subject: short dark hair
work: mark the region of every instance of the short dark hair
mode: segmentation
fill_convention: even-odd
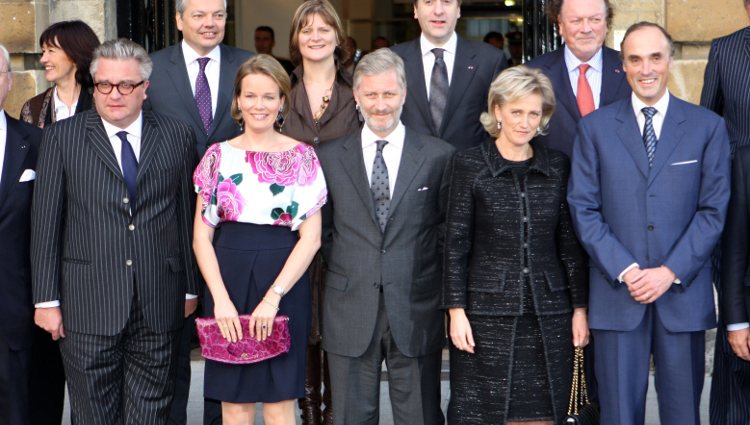
[[[621,43],[620,48],[620,55],[623,59],[623,48],[626,40],[631,33],[636,31],[640,29],[649,27],[656,28],[662,33],[668,42],[670,54],[670,57],[673,57],[675,52],[674,42],[671,36],[664,28],[657,24],[652,22],[645,21],[641,21],[633,24],[627,29]]]
[[[558,22],[558,18],[560,14],[565,0],[551,0],[548,4],[547,12],[548,18],[551,23],[555,24]],[[606,18],[607,28],[611,28],[613,20],[614,15],[614,11],[612,6],[609,0],[602,0],[605,6],[606,10]]]
[[[495,39],[504,40],[503,35],[496,31],[490,31],[484,36],[483,41],[483,42],[488,43],[490,40]]]
[[[260,32],[258,31],[270,33],[272,40],[276,41],[275,40],[275,33],[272,27],[263,25],[262,26],[258,26],[255,30],[255,32]]]
[[[76,66],[75,80],[84,87],[93,87],[93,82],[89,70],[93,56],[94,50],[100,45],[100,41],[90,26],[80,20],[71,20],[58,22],[51,25],[41,33],[39,40],[39,44],[40,48],[44,45],[60,48],[70,59]]]

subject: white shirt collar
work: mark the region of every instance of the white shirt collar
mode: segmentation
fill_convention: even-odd
[[[141,112],[136,120],[127,127],[125,128],[120,128],[110,123],[103,119],[102,120],[103,125],[106,133],[109,138],[116,137],[116,134],[121,131],[126,131],[130,135],[137,137],[139,139],[141,138],[143,117]]]
[[[400,149],[403,147],[405,136],[405,127],[400,120],[396,127],[387,137],[383,138],[378,136],[366,125],[364,125],[361,134],[362,148],[365,149],[374,144],[379,140],[386,140],[391,145]]]
[[[564,57],[568,72],[571,72],[582,64],[584,63],[588,64],[596,71],[602,72],[603,67],[603,57],[602,48],[599,49],[590,60],[586,61],[582,61],[574,55],[566,44],[564,47]]]
[[[444,49],[448,53],[456,55],[457,45],[457,35],[454,31],[448,41],[442,46],[437,46],[431,43],[422,32],[420,36],[420,45],[422,56],[426,56],[428,54],[432,54],[431,50],[437,47]]]
[[[218,45],[207,54],[208,55],[203,56],[199,55],[195,50],[186,43],[184,38],[182,42],[182,47],[183,55],[186,65],[189,65],[194,62],[198,59],[202,57],[207,57],[213,61],[220,62],[220,49]]]
[[[657,111],[660,115],[665,116],[668,108],[670,96],[668,89],[663,96],[653,105],[652,105]],[[639,99],[634,92],[631,95],[631,100],[633,109],[636,115],[641,114],[641,110],[645,107],[649,106]]]
[[[0,131],[4,130],[7,131],[7,122],[5,113],[4,109],[0,109]]]

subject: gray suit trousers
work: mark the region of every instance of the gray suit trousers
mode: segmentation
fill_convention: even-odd
[[[441,351],[417,357],[407,357],[400,352],[391,334],[391,326],[387,318],[382,293],[380,293],[377,321],[371,342],[365,353],[359,357],[350,357],[327,353],[331,377],[332,401],[335,408],[334,425],[356,424],[363,425],[378,425],[379,419],[381,368],[384,360],[388,373],[389,393],[395,425],[431,425],[444,424],[444,417],[440,408],[440,377]]]

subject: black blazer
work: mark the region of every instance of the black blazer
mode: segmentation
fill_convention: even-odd
[[[492,139],[481,145],[454,155],[446,226],[443,304],[445,308],[460,307],[475,315],[520,316],[523,312],[523,292],[524,280],[529,277],[538,315],[558,314],[572,311],[572,307],[583,307],[587,305],[588,283],[585,254],[574,233],[567,202],[567,182],[570,170],[569,160],[559,152],[548,149],[533,141],[534,155],[523,179],[525,191],[520,191],[520,178],[512,173],[509,162],[502,158]],[[527,212],[529,234],[529,264],[524,268],[522,235],[525,208]]]
[[[195,158],[193,132],[183,123],[149,111],[144,111],[137,184],[137,202],[131,202],[120,168],[100,117],[94,109],[54,124],[46,129],[40,150],[36,184],[32,210],[32,255],[33,303],[60,300],[66,329],[94,335],[115,335],[123,329],[129,317],[134,296],[140,301],[147,325],[155,332],[174,331],[182,326],[186,293],[198,294],[197,271],[191,250],[193,214],[196,197],[193,192],[192,175]]]
[[[487,134],[479,120],[481,113],[486,111],[489,88],[495,76],[507,66],[503,56],[499,50],[485,43],[470,41],[458,37],[456,55],[445,114],[440,128],[435,128],[431,117],[419,38],[390,48],[404,60],[407,80],[407,95],[401,118],[404,124],[420,133],[443,139],[460,151],[479,144],[486,138]]]
[[[556,99],[556,109],[549,123],[548,135],[537,137],[540,142],[553,149],[561,151],[570,157],[572,153],[577,125],[581,117],[571,85],[564,57],[564,48],[560,48],[536,58],[528,63],[529,67],[541,69],[552,83]],[[599,108],[630,95],[631,89],[626,79],[618,52],[603,46],[603,66],[602,83]]]
[[[19,181],[23,174],[30,175],[28,170],[36,171],[37,154],[42,132],[36,127],[16,120],[5,114],[7,122],[7,134],[4,158],[0,182],[0,248],[0,335],[14,351],[31,347],[33,325],[33,304],[31,298],[31,277],[29,260],[30,230],[30,213],[34,184],[34,180]]]
[[[750,321],[750,255],[750,173],[746,167],[750,167],[750,147],[740,147],[736,152],[733,162],[731,197],[722,241],[720,309],[724,324],[742,323]]]
[[[750,80],[747,73],[750,68],[750,26],[729,35],[713,40],[711,44],[708,63],[705,70],[704,81],[700,104],[724,117],[729,135],[732,148],[750,144],[750,120],[748,116],[750,112]]]
[[[210,144],[233,138],[241,132],[241,127],[231,118],[231,107],[235,77],[239,66],[254,55],[250,52],[221,44],[220,48],[221,56],[219,90],[214,118],[209,134],[204,133],[203,125],[195,102],[182,51],[182,44],[179,43],[151,54],[153,69],[150,78],[150,85],[147,91],[148,97],[143,109],[153,109],[154,111],[184,122],[190,126],[195,134],[197,158],[201,158]]]

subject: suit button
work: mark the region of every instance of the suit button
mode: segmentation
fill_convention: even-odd
[[[133,224],[130,224],[128,227],[128,228],[130,231],[134,231],[135,227]]]
[[[654,226],[652,225],[648,225],[647,227],[648,231],[652,231],[654,230]]]
[[[130,267],[130,265],[131,267],[133,263],[132,260],[128,259],[127,261],[126,259],[126,266]]]
[[[524,274],[528,274],[529,273],[529,269],[527,268],[523,268],[523,272]]]
[[[521,192],[520,195],[522,198],[525,197],[525,192]]]
[[[124,197],[122,201],[124,204],[128,204],[129,202],[129,198],[125,197],[125,199]]]
[[[384,249],[383,249],[379,252],[382,254],[386,254],[387,251]]]

